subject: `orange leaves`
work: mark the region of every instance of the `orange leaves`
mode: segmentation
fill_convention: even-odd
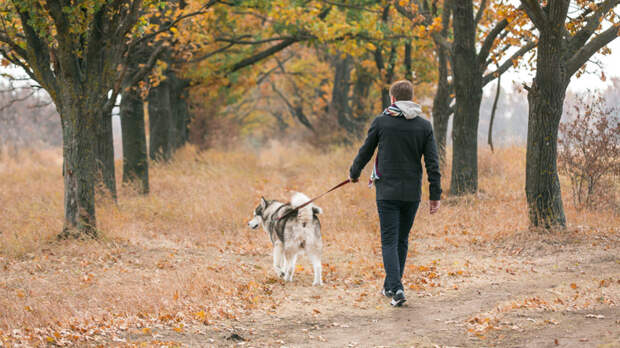
[[[178,333],[182,333],[184,330],[184,324],[180,324],[179,326],[175,327],[173,327],[173,330]]]

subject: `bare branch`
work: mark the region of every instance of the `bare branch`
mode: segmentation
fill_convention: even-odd
[[[9,108],[15,104],[29,99],[30,98],[36,93],[36,90],[33,90],[24,96],[10,99],[8,103],[4,105],[0,106],[0,111],[3,111]]]

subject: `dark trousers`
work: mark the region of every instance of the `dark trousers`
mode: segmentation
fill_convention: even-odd
[[[408,237],[420,202],[416,201],[412,202],[395,200],[377,200],[378,213],[380,221],[383,262],[386,274],[384,285],[384,289],[393,291],[402,290],[403,286],[401,282],[407,255],[408,247]]]

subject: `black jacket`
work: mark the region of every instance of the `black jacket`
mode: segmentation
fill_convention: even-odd
[[[422,169],[421,160],[423,155],[430,187],[430,200],[440,200],[441,190],[439,163],[438,154],[431,123],[422,117],[407,119],[402,116],[395,117],[384,113],[373,120],[364,143],[361,147],[350,169],[350,178],[358,179],[362,170],[372,157],[374,150],[378,145],[378,164],[377,171],[381,178],[375,181],[376,189],[376,200],[382,200],[420,201],[421,196]]]

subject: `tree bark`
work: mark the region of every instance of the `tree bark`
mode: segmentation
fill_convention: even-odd
[[[123,93],[120,106],[120,113],[123,144],[123,182],[130,183],[135,181],[139,183],[139,192],[146,195],[149,191],[149,183],[148,164],[146,140],[145,130],[144,105],[142,98],[138,92],[133,88],[129,88]]]
[[[451,93],[451,87],[448,80],[448,51],[436,42],[436,47],[438,55],[438,68],[439,72],[437,89],[434,97],[432,113],[434,133],[438,148],[439,156],[441,165],[445,167],[446,161],[446,147],[448,126],[450,115],[451,115],[450,104],[452,100]]]
[[[393,79],[395,63],[397,46],[396,44],[392,44],[389,55],[388,60],[387,67],[385,67],[381,53],[379,52],[379,57],[376,57],[376,62],[379,69],[379,74],[385,68],[385,79],[382,84],[381,92],[382,102],[382,108],[384,109],[391,105],[391,102],[389,92],[389,87]],[[379,51],[382,49],[378,48]]]
[[[65,219],[64,226],[59,238],[78,237],[86,236],[97,237],[95,209],[95,144],[97,133],[98,119],[92,116],[95,108],[89,108],[81,102],[67,95],[60,96],[62,103],[58,108],[60,114],[63,134],[63,173],[65,190],[64,195]],[[71,92],[63,90],[67,94]]]
[[[409,80],[409,81],[413,82],[412,62],[411,58],[412,54],[412,44],[411,40],[407,40],[405,44],[404,60],[405,74],[405,79]]]
[[[477,134],[479,119],[479,110],[482,97],[482,75],[479,69],[478,59],[475,44],[475,26],[472,1],[454,1],[453,6],[454,38],[453,58],[454,66],[453,66],[456,107],[453,122],[453,154],[451,184],[451,195],[459,195],[476,193],[478,186],[477,143]]]
[[[565,226],[566,222],[563,206],[557,166],[557,144],[558,128],[562,113],[562,106],[565,94],[565,89],[543,91],[546,83],[532,86],[528,94],[529,112],[526,164],[526,194],[529,210],[529,216],[532,227],[543,227],[547,229],[556,226]]]
[[[495,96],[490,117],[488,133],[487,141],[489,146],[490,146],[492,152],[494,152],[493,137],[493,128],[495,116],[496,112],[501,91],[501,76],[498,76],[497,79],[496,95]]]
[[[99,123],[96,133],[96,139],[95,154],[97,175],[96,178],[98,182],[102,184],[115,201],[117,198],[114,150],[112,124],[112,115],[98,111],[96,117]]]
[[[158,86],[151,88],[148,97],[149,129],[150,130],[149,147],[150,159],[157,161],[169,161],[172,155],[173,149],[171,142],[176,132],[175,124],[172,121],[172,112],[170,102],[170,82],[164,79]]]
[[[355,136],[361,136],[363,131],[363,127],[372,116],[370,109],[369,99],[370,89],[374,78],[370,71],[362,66],[361,64],[357,64],[353,86],[351,109],[351,115],[355,118],[356,124]]]
[[[333,58],[334,74],[334,80],[331,103],[330,104],[330,114],[337,118],[339,126],[345,129],[348,134],[352,134],[355,130],[355,126],[348,117],[350,112],[349,101],[350,80],[351,68],[351,57],[347,55],[344,59],[339,54]]]
[[[528,132],[526,162],[526,195],[531,226],[549,228],[557,226],[564,227],[566,223],[557,168],[557,140],[559,123],[561,119],[566,91],[570,77],[565,76],[565,69],[561,63],[563,59],[563,52],[557,45],[561,42],[563,25],[558,25],[555,30],[547,29],[541,31],[538,46],[537,69],[534,81],[528,92],[528,102],[529,106],[528,119]]]
[[[172,139],[172,144],[173,150],[178,149],[185,145],[188,139],[188,128],[190,121],[190,115],[187,100],[188,93],[187,88],[189,85],[188,81],[183,79],[179,78],[175,72],[171,71],[167,75],[170,82],[170,93],[171,115],[175,129],[174,136]]]

